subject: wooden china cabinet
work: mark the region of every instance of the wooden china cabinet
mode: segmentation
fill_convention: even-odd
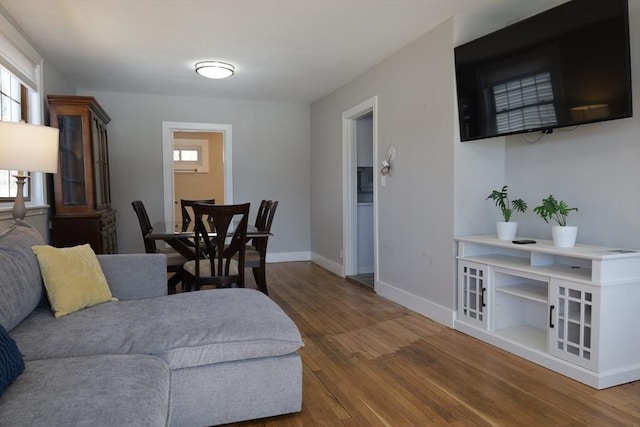
[[[50,115],[50,125],[60,129],[59,160],[58,173],[54,175],[55,211],[51,220],[51,245],[59,247],[67,247],[89,243],[96,253],[117,253],[116,222],[115,212],[111,208],[107,130],[106,126],[110,118],[94,98],[89,96],[74,96],[48,95],[48,100]]]

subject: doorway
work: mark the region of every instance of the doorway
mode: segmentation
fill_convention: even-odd
[[[163,122],[163,168],[164,214],[166,222],[173,222],[180,219],[177,201],[181,198],[205,199],[212,198],[208,185],[201,185],[194,182],[212,181],[217,176],[221,177],[223,182],[216,192],[221,191],[221,196],[216,197],[216,203],[233,204],[232,163],[232,138],[231,125],[173,122]],[[199,158],[198,164],[194,164],[187,161],[174,161],[174,148],[183,149],[185,159]]]
[[[374,289],[377,275],[377,255],[378,251],[377,234],[377,203],[378,197],[376,185],[377,143],[377,97],[373,97],[343,113],[343,244],[343,275],[349,280]]]
[[[183,222],[180,199],[195,200],[215,200],[217,204],[224,204],[224,178],[223,145],[224,135],[220,132],[189,132],[177,131],[173,133],[174,201],[174,218],[176,222]]]

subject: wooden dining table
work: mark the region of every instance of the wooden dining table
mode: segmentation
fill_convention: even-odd
[[[156,240],[160,240],[164,241],[190,261],[196,258],[194,247],[191,243],[195,237],[195,230],[194,232],[195,221],[187,223],[177,222],[158,222],[154,223],[146,238]],[[256,237],[267,237],[273,234],[264,230],[260,230],[253,225],[247,225],[247,240]],[[212,236],[216,236],[217,234],[211,222],[206,222],[206,226],[210,227],[208,235]],[[227,235],[231,236],[236,228],[232,224]]]

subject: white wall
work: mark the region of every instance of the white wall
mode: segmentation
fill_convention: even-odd
[[[516,215],[521,235],[550,240],[550,227],[531,211],[550,192],[581,210],[570,216],[570,222],[579,226],[578,243],[583,243],[640,249],[640,14],[640,2],[629,1],[635,114],[633,118],[583,126],[572,132],[557,131],[535,144],[526,143],[518,136],[459,143],[452,48],[460,41],[467,41],[482,34],[469,35],[467,29],[495,29],[503,26],[483,16],[471,27],[463,27],[474,18],[447,21],[336,92],[311,104],[312,219],[311,240],[312,256],[341,264],[339,255],[342,242],[341,169],[341,113],[371,96],[378,95],[379,157],[393,144],[398,148],[393,177],[379,190],[380,198],[380,294],[448,325],[448,314],[455,309],[454,235],[485,234],[495,233],[495,222],[501,214],[485,196],[506,183],[514,196],[524,198],[530,205],[529,213]],[[549,0],[548,8],[562,2]]]
[[[529,202],[530,210],[526,215],[518,215],[519,234],[544,239],[551,239],[551,227],[531,211],[542,199],[552,193],[556,198],[566,201],[571,207],[578,207],[579,211],[570,213],[567,224],[578,226],[577,243],[640,249],[640,121],[637,117],[599,124],[584,125],[570,133],[555,132],[538,143],[529,144],[516,137],[507,138],[506,180],[519,190],[519,195]],[[634,104],[639,105],[640,99],[636,96]]]
[[[378,95],[378,157],[383,158],[389,146],[395,145],[397,152],[391,177],[386,179],[386,187],[380,187],[378,173],[379,207],[379,272],[377,292],[416,310],[449,324],[455,296],[453,245],[453,114],[453,20],[449,20],[342,88],[311,105],[312,255],[341,264],[340,251],[342,244],[342,132],[341,113],[373,96]]]
[[[522,197],[530,206],[526,214],[515,213],[514,218],[519,224],[518,235],[541,239],[551,239],[550,226],[533,213],[533,208],[541,203],[542,198],[551,194],[579,208],[579,212],[569,214],[569,225],[579,226],[577,243],[640,249],[640,1],[629,1],[634,118],[584,125],[574,130],[568,129],[557,130],[534,144],[525,141],[534,139],[532,135],[525,137],[518,135],[465,143],[456,143],[456,234],[494,233],[495,228],[492,221],[500,220],[500,214],[492,202],[483,200],[491,191],[507,184],[514,198]],[[558,1],[549,1],[549,7],[557,5]],[[464,40],[470,37],[457,35]]]
[[[112,207],[117,210],[118,244],[120,253],[143,252],[144,248],[137,219],[131,206],[132,200],[143,199],[152,222],[163,219],[162,121],[228,124],[232,124],[233,142],[233,196],[235,204],[248,201],[252,204],[251,222],[261,199],[280,200],[272,229],[274,236],[270,239],[269,250],[271,259],[309,259],[310,202],[309,163],[309,106],[301,104],[230,100],[210,98],[182,97],[100,92],[88,92],[82,94],[94,96],[113,120],[108,124],[111,173]]]

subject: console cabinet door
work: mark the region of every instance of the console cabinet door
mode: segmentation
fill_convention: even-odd
[[[459,284],[458,297],[458,318],[466,322],[486,329],[489,325],[488,318],[488,308],[489,304],[488,297],[488,266],[467,261],[462,260],[458,262],[458,280]]]
[[[550,283],[549,308],[549,351],[552,355],[591,370],[596,370],[597,366],[598,332],[598,317],[600,300],[599,289],[596,287],[553,278]]]

